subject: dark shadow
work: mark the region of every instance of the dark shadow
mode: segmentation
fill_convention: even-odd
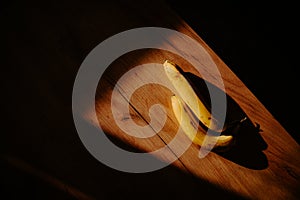
[[[186,199],[193,198],[199,195],[202,197],[209,197],[213,199],[223,198],[224,199],[246,199],[246,198],[231,191],[226,190],[203,179],[197,177],[177,166],[171,164],[159,170],[151,172],[141,173],[126,173],[116,170],[109,169],[100,163],[94,167],[98,170],[104,167],[106,171],[110,171],[110,173],[105,173],[100,176],[108,178],[111,182],[118,181],[116,185],[122,185],[122,190],[129,191],[134,189],[135,195],[132,196],[132,192],[124,192],[122,195],[123,199],[141,199],[141,195],[145,199],[156,199],[159,197],[162,199]],[[115,136],[110,131],[103,130],[108,138],[116,145],[121,148],[131,152],[142,153],[148,153],[147,151],[135,147]],[[98,128],[83,119],[82,121],[88,129],[98,130]],[[116,193],[114,188],[110,188],[111,192],[110,198],[114,199],[120,196],[120,193]],[[165,162],[156,157],[152,158]],[[149,189],[155,191],[149,193]],[[98,187],[98,185],[93,185],[93,187]],[[92,173],[96,171],[91,171],[88,173]],[[182,192],[187,191],[189,192]]]
[[[228,149],[219,151],[214,149],[214,152],[233,162],[248,168],[258,170],[267,168],[268,164],[268,161],[265,155],[262,151],[266,149],[267,145],[259,133],[263,130],[261,130],[259,124],[253,124],[249,118],[240,107],[230,96],[226,94],[227,104],[227,108],[225,124],[227,124],[230,126],[221,134],[228,135],[233,135],[235,139],[233,145]],[[195,90],[198,96],[207,106],[209,109],[211,103],[209,94],[208,87],[215,89],[216,93],[225,93],[215,86],[205,81],[201,78],[193,74],[188,72],[184,72],[179,69],[184,75],[191,84]]]

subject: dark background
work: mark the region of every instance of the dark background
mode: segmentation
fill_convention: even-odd
[[[299,102],[298,91],[299,79],[297,71],[299,67],[298,57],[297,34],[296,29],[299,22],[297,20],[298,14],[297,6],[288,2],[281,1],[263,4],[251,1],[185,1],[168,1],[173,8],[198,34],[245,84],[292,136],[299,142],[299,135],[297,125],[297,118],[299,107],[297,104]]]
[[[297,6],[282,2],[263,5],[257,3],[241,1],[170,1],[166,1],[200,36],[248,87],[299,144],[298,123],[298,76],[297,71],[298,65],[298,47],[296,43],[297,35],[295,30],[299,24],[296,19]],[[120,173],[103,166],[99,167],[105,175],[100,177],[105,183],[96,186],[91,183],[86,184],[91,187],[99,187],[104,198],[116,198],[135,199],[136,191],[140,190],[145,199],[156,198],[155,192],[160,193],[164,191],[161,187],[174,192],[170,197],[174,198],[193,197],[201,198],[200,193],[196,190],[201,185],[203,194],[211,197],[236,198],[233,194],[229,194],[217,188],[207,186],[207,184],[178,173],[176,169],[170,167],[153,173],[141,175],[135,175]],[[17,30],[19,36],[28,24],[16,23],[20,10],[26,13],[22,8],[24,2],[18,7],[18,1],[1,1],[0,5],[1,19],[1,43],[3,48],[1,68],[3,69],[1,84],[4,88],[1,98],[6,102],[2,104],[3,110],[3,129],[2,134],[8,134],[12,135],[23,134],[30,130],[25,124],[16,124],[16,115],[12,111],[16,105],[16,101],[11,100],[5,92],[16,87],[27,89],[27,93],[20,92],[23,98],[35,99],[35,92],[23,82],[22,71],[25,75],[29,66],[15,65],[19,57],[13,57],[19,51],[18,46],[12,46],[8,39],[13,32]],[[72,199],[68,194],[54,188],[40,179],[13,167],[1,160],[0,185],[1,195],[7,199],[18,199],[22,198],[39,199]],[[1,144],[1,153],[7,151],[12,144]],[[50,173],[59,176],[55,170],[51,172],[52,165],[45,169]],[[157,187],[153,192],[146,189],[155,183]],[[36,161],[37,157],[33,157],[32,161],[39,167],[44,165]],[[76,169],[66,169],[65,174],[73,170],[70,176],[75,173]],[[88,188],[80,188],[80,184],[73,184],[88,193]],[[33,65],[31,69],[36,68],[38,76],[39,66]],[[55,147],[57,141],[47,141]],[[67,182],[71,182],[72,178],[66,176]],[[85,181],[84,175],[76,174]],[[64,162],[61,162],[60,168],[64,168]],[[68,4],[72,9],[72,0]],[[20,40],[26,40],[27,34]],[[15,18],[7,18],[7,16],[15,16]],[[52,155],[46,155],[50,160]],[[16,73],[18,80],[14,79]],[[25,156],[30,159],[30,154]],[[83,0],[81,4],[87,4]],[[39,102],[36,98],[33,102]],[[97,189],[92,188],[91,192]],[[38,45],[28,43],[28,45]],[[20,140],[18,144],[22,145]],[[8,71],[5,67],[9,67]]]

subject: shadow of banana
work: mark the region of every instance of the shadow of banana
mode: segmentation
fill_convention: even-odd
[[[233,135],[235,139],[233,144],[230,148],[225,151],[218,151],[218,149],[212,151],[219,155],[235,163],[248,168],[258,170],[264,169],[268,167],[268,162],[267,158],[263,152],[267,147],[267,143],[263,139],[260,134],[261,130],[258,123],[254,124],[245,113],[241,108],[230,96],[226,94],[227,104],[227,108],[225,124],[229,124],[229,128],[228,128],[221,134],[228,135]],[[207,85],[210,87],[215,87],[215,91],[222,93],[224,92],[213,85],[205,81],[201,78],[191,73],[180,71],[187,79],[191,84],[199,98],[204,102],[206,106],[210,109],[210,98]]]

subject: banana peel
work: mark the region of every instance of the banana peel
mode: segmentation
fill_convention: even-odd
[[[205,105],[199,98],[192,87],[183,75],[177,69],[175,64],[167,60],[163,64],[165,72],[168,78],[172,84],[175,88],[179,95],[182,99],[188,106],[193,112],[202,124],[208,128],[216,132],[222,132],[224,127],[220,127],[220,123],[212,116],[210,112],[206,107]]]
[[[231,135],[220,135],[226,130],[230,127],[239,127],[241,123],[247,119],[246,117],[241,120],[235,122],[221,127],[221,126],[217,119],[214,118],[206,107],[204,103],[199,98],[193,88],[185,77],[181,73],[177,68],[178,66],[167,59],[163,64],[165,73],[172,84],[176,90],[178,94],[171,96],[171,100],[172,108],[174,114],[181,128],[184,132],[189,138],[195,144],[208,149],[214,149],[217,151],[226,151],[233,145],[234,141],[234,137]],[[198,121],[207,128],[216,133],[219,136],[215,136],[206,134],[204,130],[201,130]]]

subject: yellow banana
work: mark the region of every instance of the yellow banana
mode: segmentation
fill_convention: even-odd
[[[207,135],[202,131],[198,130],[198,125],[189,114],[188,108],[183,105],[185,105],[180,98],[175,95],[171,97],[172,108],[176,118],[181,127],[181,128],[185,133],[193,142],[194,143],[201,146],[205,148],[210,148],[208,149],[227,147],[233,142],[233,137],[230,135],[211,136]]]
[[[211,114],[200,99],[198,97],[192,87],[186,79],[177,69],[175,64],[167,60],[163,64],[165,72],[167,76],[177,91],[182,100],[184,101],[196,116],[202,124],[203,124],[208,128],[214,131],[219,132],[223,131],[223,127],[220,127],[220,125],[216,119],[211,116]]]

